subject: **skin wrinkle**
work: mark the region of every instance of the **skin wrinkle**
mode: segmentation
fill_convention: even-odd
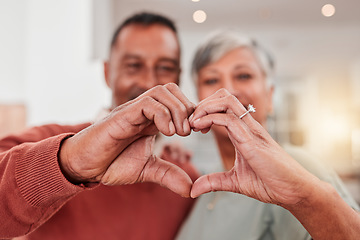
[[[268,192],[266,184],[260,179],[261,184],[265,186],[264,189],[267,196],[269,200],[265,202],[269,203],[274,202],[273,200],[274,198],[270,196],[269,192]],[[260,186],[260,183],[259,184]]]
[[[170,114],[170,113],[169,109],[164,106],[153,98],[147,96],[144,101],[147,103],[145,107],[142,108],[142,115],[144,116],[151,121],[152,121],[159,127],[160,120],[165,118],[169,118]],[[164,134],[170,136],[168,135],[174,134],[169,130],[171,129],[159,129],[165,131]],[[152,105],[152,108],[156,107],[156,110],[152,112],[148,111],[149,104],[150,105]],[[141,104],[140,102],[140,105],[145,105],[145,103]],[[171,118],[167,120],[171,121]],[[155,113],[156,111],[156,115]]]
[[[211,191],[215,191],[210,180],[210,175],[207,175],[207,180],[210,186]]]
[[[179,101],[183,104],[185,104],[181,107],[184,107],[183,111],[187,111],[187,114],[190,115],[192,114],[195,108],[195,105],[191,102],[185,100],[181,98],[179,98]],[[168,85],[167,83],[167,88],[174,96],[178,89],[176,84],[170,83]]]
[[[241,105],[242,107],[242,105],[239,100],[238,98],[233,95],[229,95],[224,98],[228,99],[230,100],[226,101],[227,108],[230,109],[230,105],[234,104],[239,105]],[[245,110],[246,112],[246,109]]]
[[[261,185],[265,186],[264,189],[266,194],[268,198],[269,199],[273,199],[270,195],[267,190],[266,184],[264,184],[264,182],[259,177],[255,176],[256,179],[258,179],[258,181],[250,181],[251,184],[253,184],[253,188],[256,189],[255,185],[254,184],[256,183],[258,187],[258,188],[262,188]],[[254,175],[254,171],[249,164],[246,168],[249,169],[251,169],[252,173],[253,173],[252,176]],[[260,199],[264,199],[265,201],[265,198],[260,195],[256,194],[256,195],[261,197],[257,197]],[[266,202],[271,202],[270,200],[266,200]],[[246,170],[243,168],[242,168],[242,169]]]
[[[88,173],[89,177],[87,177],[87,182],[95,182],[98,180],[99,176],[100,175],[92,174],[90,173],[93,172],[88,170],[93,170],[92,167],[86,168],[84,169],[83,165],[85,164],[79,165],[79,164],[83,162],[79,161],[71,161],[77,163],[77,166],[79,167],[74,167],[73,164],[69,163],[67,165],[68,170],[75,176],[77,176],[78,179],[82,179],[83,177],[74,169],[82,169],[81,171],[85,171]],[[81,149],[87,153],[89,153],[89,150],[85,148],[83,148]],[[96,135],[96,139],[98,139],[98,137],[100,136]],[[66,155],[68,156],[68,151],[66,151]],[[76,182],[80,182],[80,180],[76,180]],[[70,159],[70,157],[67,157],[67,159]],[[72,155],[71,157],[73,157]],[[99,140],[98,141],[99,143]],[[100,178],[101,180],[101,177]]]
[[[149,96],[145,96],[144,98],[139,101],[139,104],[143,106],[141,114],[146,118],[150,120],[150,121],[154,121],[155,113],[147,114],[147,103],[149,102],[153,102],[149,104],[151,105],[153,104],[158,108],[159,108],[159,104],[156,104],[157,101],[152,98]],[[157,114],[164,114],[162,113],[164,112],[160,111],[161,113],[158,112]],[[158,110],[163,110],[160,106],[160,109]]]
[[[163,174],[163,175],[160,180],[160,185],[163,186],[164,186],[163,181],[163,180],[165,177],[167,173],[171,168],[172,167],[168,166],[164,173]]]
[[[114,157],[113,161],[107,166],[106,170],[105,170],[100,178],[101,180],[102,178],[105,174],[113,162],[118,158],[121,153],[120,153],[115,157]],[[126,139],[127,140],[120,139],[123,141],[125,141],[131,143],[137,140],[138,138],[139,140],[139,136],[135,136],[130,139],[132,140]],[[116,120],[116,125],[121,127],[118,127],[123,131],[125,131],[124,127],[122,127],[122,124],[118,124],[118,120],[117,122]],[[108,131],[106,132],[110,135],[109,136],[116,140],[121,140],[119,139],[118,139],[111,135],[110,131]],[[120,148],[121,151],[125,149],[124,148]],[[112,124],[109,125],[113,128]],[[110,122],[114,124],[115,124],[115,122]],[[121,118],[120,121],[123,121]],[[108,128],[105,129],[108,130]],[[96,137],[98,137],[97,135]],[[110,148],[112,148],[111,146]]]
[[[236,191],[236,187],[235,187],[236,185],[238,189],[238,187],[235,181],[234,180],[234,176],[236,179],[236,171],[235,170],[231,172],[231,176],[229,178],[231,182],[232,190],[232,191]]]
[[[153,155],[151,155],[147,160],[142,169],[140,172],[139,177],[138,175],[137,181],[141,183],[142,182],[146,181],[145,178],[145,172],[149,167],[147,166],[151,163],[149,162],[153,162],[150,160],[152,160],[156,161]]]
[[[121,130],[123,132],[125,132],[125,127],[122,125],[126,125],[128,124],[123,124],[121,123],[125,121],[122,119],[119,120],[115,121],[116,122],[111,121],[107,124],[109,125],[111,129],[115,129],[117,128]],[[109,136],[115,140],[124,140],[120,138],[120,139],[112,135],[112,134],[109,128],[106,128],[107,134],[109,134]]]
[[[157,167],[153,174],[155,176],[153,176],[155,180],[157,180],[156,177],[157,175],[158,177],[158,172],[161,170],[159,166],[157,166]],[[154,155],[154,159],[153,157],[154,161],[153,160],[152,165],[156,165],[154,164],[157,160],[158,161]],[[160,186],[162,183],[162,181],[160,181]],[[160,180],[162,180],[162,177],[164,176],[162,176]],[[150,169],[152,168],[151,166]]]
[[[111,129],[121,129],[122,132],[126,132],[126,127],[123,126],[130,125],[127,123],[131,123],[127,114],[122,115],[120,119],[116,119],[116,121],[109,121],[114,115],[117,116],[117,113],[121,112],[127,106],[123,106],[120,108],[118,108],[114,110],[111,114],[105,117],[102,121],[106,121],[108,126],[110,126]],[[105,128],[105,130],[108,134],[109,136],[115,140],[123,140],[127,138],[125,137],[120,138],[113,136],[113,135],[109,128]],[[126,119],[122,118],[125,116]]]
[[[248,180],[245,185],[247,184],[251,184],[253,186],[252,189],[262,188],[261,187],[261,185],[262,183],[263,184],[262,180],[256,175],[254,171],[249,164],[246,164],[243,159],[242,164],[243,167],[241,168],[243,172],[249,171],[252,172],[248,174],[251,174],[249,182]],[[242,189],[241,188],[240,192],[246,195],[257,196],[258,199],[263,199],[261,196],[261,195],[255,193],[251,193]],[[251,179],[255,178],[258,180],[261,182],[253,181]],[[239,182],[241,182],[240,179]],[[256,187],[255,185],[256,183]]]
[[[66,164],[67,168],[67,172],[70,172],[76,176],[81,177],[76,171],[75,172],[71,164]],[[66,150],[64,155],[66,156],[66,159],[69,159],[68,155],[69,156],[68,150],[67,152]],[[64,164],[61,164],[60,167],[62,169],[64,168]],[[72,179],[71,177],[70,180]]]
[[[239,161],[241,165],[240,171],[241,170],[240,174],[236,175],[237,171],[236,169],[234,172],[236,178],[237,178],[246,174],[247,171],[250,171],[245,169],[251,169],[251,171],[253,171],[248,164],[245,163],[245,160],[244,160],[242,155],[240,154],[238,152],[238,155],[240,155],[240,161]],[[239,192],[243,194],[245,193],[244,189],[242,188],[242,184],[240,184],[238,190],[239,188]],[[249,184],[249,181],[248,181],[243,184],[245,185]],[[243,180],[242,182],[240,178],[238,181],[239,183],[243,182]],[[250,182],[251,184],[251,181]]]
[[[102,176],[103,178],[110,167],[111,165],[111,164],[105,169],[107,170],[103,172],[105,173],[103,173],[101,178],[102,180]],[[121,154],[120,152],[116,157],[117,158],[113,158],[115,159],[110,163],[112,163],[117,160],[117,159]],[[136,140],[135,138],[132,142],[136,141],[138,138]],[[101,180],[100,182],[102,182]]]
[[[181,112],[177,111],[175,113],[171,112],[173,118],[183,118],[180,116],[182,115],[176,116],[182,112],[187,112],[187,116],[185,116],[185,120],[180,123],[179,122],[180,127],[181,128],[176,130],[181,130],[181,136],[186,136],[190,132],[186,131],[185,132],[184,122],[188,121],[187,120],[187,117],[193,112],[193,108],[192,106],[188,107],[184,106],[187,104],[185,104],[179,99],[175,98],[175,100],[174,105],[177,110],[180,109],[181,111]],[[174,94],[172,93],[175,92],[174,88],[172,91],[168,89],[167,89],[169,92],[169,94]],[[174,84],[169,84],[170,86],[168,87],[173,88],[175,87]],[[178,135],[180,133],[179,131]],[[186,126],[188,125],[187,123]],[[190,130],[189,128],[188,130]]]
[[[179,100],[175,99],[175,102],[168,102],[170,103],[167,103],[171,105],[171,109],[179,109],[184,112],[187,111],[183,104],[181,104],[181,102]],[[186,135],[182,128],[182,123],[177,123],[176,125],[175,123],[176,130],[179,135]],[[181,118],[181,115],[178,114],[181,114],[177,111],[174,111],[170,110],[169,113],[170,114],[172,119],[177,119]],[[169,90],[167,94],[170,94],[170,92]],[[158,99],[157,101],[159,101]],[[179,126],[180,124],[180,128]]]
[[[223,189],[223,181],[221,176],[219,179],[220,185],[220,189]]]

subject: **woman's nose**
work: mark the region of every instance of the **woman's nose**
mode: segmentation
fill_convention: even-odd
[[[228,90],[231,94],[235,95],[236,94],[236,90],[233,82],[230,78],[226,78],[228,79],[225,79],[223,87]]]

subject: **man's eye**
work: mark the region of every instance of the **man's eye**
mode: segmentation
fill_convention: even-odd
[[[208,79],[206,79],[203,83],[206,85],[213,85],[217,83],[218,83],[218,79],[212,78]]]
[[[245,74],[239,74],[235,76],[236,79],[241,80],[248,80],[252,78],[251,74],[243,73]]]
[[[157,69],[159,72],[166,72],[171,73],[176,71],[176,67],[167,65],[161,65],[163,66],[158,66]]]
[[[141,64],[139,63],[127,63],[126,66],[128,69],[137,69],[141,68]]]

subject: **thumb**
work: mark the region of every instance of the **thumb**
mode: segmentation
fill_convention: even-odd
[[[198,178],[194,183],[191,190],[191,194],[190,194],[192,198],[196,198],[202,194],[207,193],[213,191],[227,191],[236,192],[235,189],[234,181],[231,180],[232,173],[230,172],[221,172],[219,173],[214,173],[206,175],[204,175]]]
[[[153,182],[159,184],[184,197],[190,197],[190,191],[193,183],[191,179],[186,172],[176,165],[152,155],[151,158],[145,166],[143,172],[143,181],[148,182]]]

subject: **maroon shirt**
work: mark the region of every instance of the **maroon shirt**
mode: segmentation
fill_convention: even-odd
[[[32,128],[20,135],[8,136],[0,141],[0,238],[8,238],[25,235],[22,239],[155,239],[174,239],[179,228],[192,207],[194,200],[182,197],[156,184],[151,183],[117,186],[81,186],[70,184],[62,174],[58,164],[57,154],[62,140],[90,125],[90,123],[72,126],[50,125]],[[189,165],[182,166],[186,170],[192,179],[196,178],[196,174]]]

